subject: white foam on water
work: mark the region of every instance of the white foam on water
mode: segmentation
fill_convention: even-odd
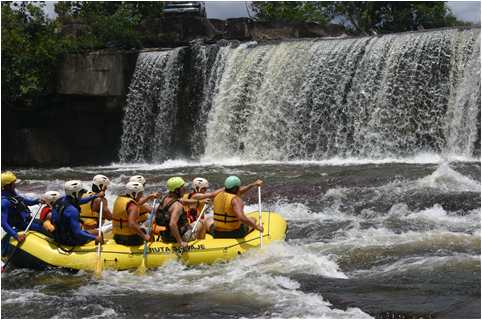
[[[161,163],[151,162],[118,163],[114,162],[109,165],[99,166],[95,167],[95,171],[110,170],[122,172],[131,170],[148,171],[152,171],[168,169],[214,166],[238,166],[261,165],[298,165],[321,166],[344,166],[374,164],[387,164],[391,163],[406,164],[432,164],[443,163],[448,161],[461,162],[480,162],[480,159],[471,157],[454,157],[448,158],[435,153],[419,153],[413,156],[404,157],[375,159],[375,158],[334,157],[329,159],[313,160],[291,160],[287,161],[269,160],[258,160],[244,159],[240,157],[212,158],[208,156],[204,156],[199,160],[192,160],[180,158],[167,160]],[[71,167],[55,169],[62,172],[69,171],[86,171],[85,167],[80,167],[72,168]],[[25,170],[19,169],[18,172],[25,172]]]
[[[372,276],[379,276],[387,274],[398,274],[408,272],[420,272],[424,271],[433,272],[438,269],[449,270],[454,268],[458,270],[462,269],[459,265],[468,264],[474,265],[479,264],[479,270],[480,268],[480,255],[472,255],[460,253],[459,254],[447,256],[419,256],[403,258],[393,263],[377,266],[367,270],[359,270],[351,275],[357,275],[368,274]]]
[[[438,189],[444,192],[481,192],[481,186],[480,182],[471,179],[450,168],[448,163],[444,162],[430,175],[426,177],[422,178],[417,181],[417,186],[421,188],[429,188]]]
[[[477,241],[480,242],[480,236],[470,234],[440,230],[424,231],[420,232],[416,231],[410,231],[402,233],[398,233],[383,227],[361,229],[358,227],[354,227],[338,234],[337,236],[328,243],[315,243],[307,244],[306,247],[311,248],[325,254],[332,253],[342,253],[348,250],[370,248],[394,248],[398,247],[421,248],[449,248],[455,246],[462,246],[475,248]]]
[[[34,289],[24,289],[6,290],[2,289],[2,304],[25,304],[27,305],[31,303],[44,301],[48,300],[52,297],[46,294],[39,291],[42,287],[38,286]],[[2,276],[3,278],[3,273]]]
[[[319,295],[300,291],[300,284],[296,281],[289,278],[289,274],[310,274],[333,278],[347,278],[330,257],[317,254],[298,246],[292,246],[284,242],[277,242],[259,250],[252,250],[241,256],[228,262],[188,267],[177,261],[172,261],[154,270],[150,270],[143,276],[139,276],[132,272],[122,271],[104,271],[102,279],[88,283],[75,291],[78,295],[88,296],[99,294],[103,295],[122,294],[126,292],[157,293],[172,295],[199,294],[209,297],[233,297],[238,303],[258,301],[269,309],[276,310],[270,317],[290,318],[294,317],[311,318],[327,317],[332,318],[365,318],[369,316],[356,307],[345,311],[335,309]]]
[[[440,226],[455,227],[480,227],[480,209],[476,209],[472,210],[467,214],[462,216],[458,215],[451,214],[445,210],[444,210],[442,206],[436,203],[432,208],[428,208],[417,212],[412,212],[405,216],[400,219],[417,222],[426,223],[428,222],[436,224]]]
[[[264,212],[268,210],[279,214],[288,221],[294,221],[301,222],[306,221],[309,223],[317,222],[326,220],[335,221],[354,220],[358,220],[357,217],[346,215],[335,207],[333,208],[327,208],[320,212],[311,210],[306,204],[295,202],[290,203],[283,199],[281,199],[272,204],[267,207],[263,207]],[[245,206],[245,212],[250,212],[259,210],[257,204],[249,204]]]

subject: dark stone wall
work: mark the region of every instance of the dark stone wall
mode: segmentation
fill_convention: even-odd
[[[25,109],[2,106],[2,166],[12,167],[25,166],[69,166],[93,164],[106,164],[117,160],[117,151],[119,147],[121,133],[123,107],[131,78],[134,70],[138,52],[132,51],[101,51],[83,55],[72,55],[65,58],[58,73],[57,79],[53,79],[57,84],[56,93],[42,99],[33,108]]]

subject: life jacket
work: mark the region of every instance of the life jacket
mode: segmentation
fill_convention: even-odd
[[[52,220],[47,219],[48,214],[52,212],[52,208],[49,206],[47,205],[41,210],[40,215],[40,220],[42,221],[42,225],[44,229],[52,233],[55,229],[55,225],[50,221]]]
[[[155,221],[157,226],[160,226],[166,229],[160,232],[161,235],[170,236],[171,234],[169,225],[171,214],[169,211],[170,208],[174,203],[180,201],[176,198],[173,198],[167,205],[163,207],[159,206],[158,210],[156,213],[156,217]],[[179,230],[185,225],[189,224],[186,214],[182,214],[178,221],[177,226]],[[161,200],[161,205],[163,204],[166,197]]]
[[[93,211],[91,206],[93,200],[90,201],[84,204],[80,205],[80,219],[82,224],[84,228],[89,229],[95,228],[98,226],[99,222],[98,223],[99,217],[99,212]],[[97,193],[95,193],[91,191],[89,192],[82,194],[82,198],[86,198],[96,194]]]
[[[52,210],[48,205],[47,205],[43,207],[40,213],[39,219],[42,221],[45,221],[48,215]]]
[[[232,205],[232,200],[238,196],[236,195],[225,192],[221,192],[214,198],[213,202],[213,206],[215,225],[215,230],[222,231],[230,231],[239,229],[241,225],[240,221],[234,212]]]
[[[112,231],[114,235],[130,236],[137,234],[136,230],[129,227],[128,221],[128,217],[127,208],[129,204],[133,202],[135,204],[139,207],[139,206],[135,200],[125,195],[122,195],[117,198],[114,203],[112,222]],[[140,224],[147,220],[148,216],[148,212],[139,213],[139,217],[137,221]]]
[[[196,207],[195,206],[194,208],[192,204],[187,204],[187,203],[183,205],[188,221],[191,223],[195,221],[201,212],[206,202],[205,198],[204,200],[199,200],[199,201]],[[190,192],[192,193],[187,193],[183,195],[182,199],[184,200],[191,199],[194,194],[196,194],[196,192]]]
[[[16,195],[11,194],[2,195],[2,198],[6,198],[10,202],[11,208],[9,211],[8,219],[8,223],[13,227],[19,229],[23,229],[29,221],[28,217],[26,221],[22,215],[23,212],[27,212],[30,216],[31,212],[27,205],[25,205],[21,197]]]
[[[75,245],[77,242],[74,236],[71,231],[70,222],[65,218],[64,213],[65,209],[70,205],[74,206],[80,212],[78,204],[69,197],[65,197],[58,200],[54,203],[53,208],[57,213],[56,220],[51,222],[54,226],[53,235],[56,241],[62,244],[71,245]]]

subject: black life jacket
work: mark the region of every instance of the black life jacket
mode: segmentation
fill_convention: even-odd
[[[171,216],[171,214],[169,211],[170,208],[174,203],[180,201],[176,198],[172,200],[164,207],[159,206],[159,207],[156,213],[156,224],[159,226],[164,226],[166,229],[163,231],[161,231],[161,235],[170,236],[171,234],[169,224]],[[185,214],[181,214],[178,221],[177,225],[179,230],[184,226],[188,224],[188,222],[187,218]],[[161,201],[161,205],[163,203],[166,198],[165,196]]]
[[[70,205],[72,205],[80,211],[80,208],[78,204],[72,197],[68,197],[57,200],[53,206],[53,210],[56,210],[58,214],[56,221],[53,221],[55,228],[53,233],[54,239],[58,242],[62,244],[69,245],[75,245],[77,241],[72,232],[68,219],[65,218],[64,213],[65,209]],[[79,220],[80,223],[80,217]]]
[[[21,213],[24,212],[28,212],[30,216],[31,211],[26,204],[22,200],[22,198],[16,195],[9,194],[3,196],[10,202],[12,210],[9,211],[10,215],[8,217],[8,221],[11,226],[17,229],[22,230],[29,221],[31,219],[24,220]]]

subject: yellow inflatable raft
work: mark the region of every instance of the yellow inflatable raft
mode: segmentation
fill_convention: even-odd
[[[188,248],[183,250],[175,244],[169,244],[162,242],[149,242],[146,268],[157,268],[168,261],[178,259],[189,265],[206,264],[232,259],[248,250],[260,247],[260,231],[253,231],[243,238],[235,239],[214,239],[211,235],[207,234],[205,239],[191,241]],[[49,237],[37,232],[29,231],[25,241],[20,247],[21,254],[14,258],[14,264],[26,267],[25,257],[21,262],[22,257],[27,256],[37,264],[80,270],[95,270],[97,258],[97,246],[92,242],[82,246],[71,247],[59,245]],[[126,246],[117,244],[111,238],[102,245],[101,259],[104,269],[124,270],[137,268],[141,264],[143,257],[143,245],[137,246]],[[284,240],[287,228],[287,223],[279,214],[272,212],[262,212],[264,230],[263,237],[263,246],[277,240]],[[246,214],[258,220],[259,216],[258,211]],[[10,240],[11,245],[17,246],[16,240]]]

